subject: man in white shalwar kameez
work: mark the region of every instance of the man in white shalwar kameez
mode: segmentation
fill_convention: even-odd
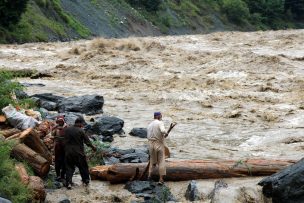
[[[155,112],[154,115],[154,121],[153,121],[148,125],[147,132],[147,136],[149,143],[150,164],[149,166],[148,179],[151,179],[151,175],[154,167],[158,164],[160,178],[159,179],[159,183],[161,184],[165,183],[163,178],[166,174],[165,157],[165,139],[167,136],[167,132],[165,129],[164,124],[162,120],[162,114],[159,112]]]

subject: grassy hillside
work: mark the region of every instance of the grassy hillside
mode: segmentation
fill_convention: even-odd
[[[20,22],[16,25],[12,25],[7,28],[0,27],[0,43],[13,42],[19,42],[17,43],[40,41],[52,41],[59,40],[63,41],[81,38],[88,38],[92,36],[115,37],[140,36],[168,34],[183,34],[206,33],[214,31],[231,30],[240,30],[245,31],[273,29],[298,28],[304,27],[300,20],[297,21],[292,18],[291,11],[283,11],[282,1],[278,0],[260,1],[265,4],[262,9],[248,0],[145,0],[89,0],[85,1],[81,0],[29,0],[26,11],[22,16]],[[153,2],[159,3],[155,6]]]

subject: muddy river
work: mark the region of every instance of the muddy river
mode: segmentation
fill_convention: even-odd
[[[0,45],[0,67],[16,69],[34,69],[52,74],[52,78],[33,79],[23,78],[20,82],[43,83],[44,87],[31,86],[26,90],[29,94],[40,93],[52,93],[65,96],[91,94],[102,94],[105,100],[104,109],[105,114],[117,116],[125,121],[126,137],[115,136],[113,145],[122,148],[141,146],[147,144],[147,140],[127,135],[133,127],[146,127],[151,120],[154,111],[162,111],[167,126],[173,121],[178,122],[167,141],[173,159],[223,159],[244,160],[250,158],[289,159],[301,159],[304,151],[303,135],[304,119],[304,30],[289,30],[245,33],[241,32],[223,32],[204,35],[200,35],[115,39],[99,39],[70,42],[46,43],[33,43],[21,45]],[[73,202],[111,202],[116,195],[124,202],[128,202],[135,198],[131,193],[123,189],[123,185],[112,186],[105,182],[93,181],[88,192],[81,185],[71,191],[61,189],[48,193],[47,202],[58,202],[59,198],[68,197]],[[254,202],[265,202],[269,201],[262,196],[259,187],[255,184],[262,178],[248,178],[244,179],[227,179],[228,187],[220,191],[211,200],[207,197],[214,185],[214,180],[198,181],[199,191],[203,198],[202,202],[247,202],[243,199],[250,195]],[[189,182],[167,183],[178,201],[185,202],[183,195]]]

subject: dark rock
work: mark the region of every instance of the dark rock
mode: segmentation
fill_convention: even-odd
[[[63,97],[54,95],[50,93],[45,93],[41,94],[35,94],[30,97],[35,97],[40,99],[42,100],[51,101],[57,103],[65,98]]]
[[[105,164],[108,165],[112,165],[118,163],[120,163],[120,160],[114,157],[104,157],[103,159]]]
[[[24,99],[29,98],[29,95],[25,92],[21,90],[15,90],[15,94],[17,99]]]
[[[103,136],[102,139],[103,142],[113,142],[114,140],[113,136]]]
[[[123,130],[124,122],[123,120],[116,117],[102,116],[103,117],[96,118],[95,121],[92,126],[91,130],[90,130],[92,134],[96,134],[105,136],[105,137],[114,135],[115,134],[120,134],[125,132]]]
[[[301,160],[270,176],[261,180],[258,184],[263,187],[263,194],[267,197],[272,197],[272,203],[282,203],[286,202],[291,203],[299,203],[304,201],[304,192],[303,188],[304,182],[304,159]]]
[[[28,83],[24,82],[26,83],[21,83],[22,86],[27,87],[37,86],[38,87],[44,87],[45,85],[41,83]]]
[[[77,112],[89,115],[103,113],[103,110],[102,110],[104,102],[103,96],[95,95],[86,95],[82,96],[76,96],[63,99],[59,101],[58,106],[58,111],[62,113],[63,112]]]
[[[139,137],[142,138],[147,138],[147,129],[145,128],[133,128],[129,134],[133,136]]]
[[[57,103],[50,101],[42,100],[41,99],[39,103],[38,101],[39,104],[38,105],[42,108],[44,108],[49,111],[56,111],[57,109]]]
[[[144,197],[146,203],[147,202],[158,202],[175,201],[175,199],[167,186],[163,185],[158,185],[154,182],[148,181],[130,181],[132,182],[128,182],[125,186],[125,190],[126,189],[132,193],[136,194],[137,197]]]
[[[4,198],[0,197],[0,203],[13,203],[11,201]]]
[[[61,200],[57,203],[70,203],[71,201],[67,198],[65,198]]]
[[[62,113],[51,115],[49,115],[45,118],[52,120],[56,120],[57,115],[58,116],[60,116],[64,115],[65,120],[68,125],[73,125],[75,124],[75,120],[78,118],[80,118],[84,119],[83,115],[79,113],[67,112],[66,113]]]
[[[201,198],[200,197],[196,183],[196,181],[192,180],[189,184],[186,191],[185,198],[190,201],[199,201]]]
[[[139,163],[148,162],[149,156],[148,154],[144,153],[129,153],[131,154],[126,154],[121,157],[120,160],[121,162],[126,163]],[[136,161],[137,160],[139,161]]]
[[[118,153],[122,155],[130,154],[135,152],[135,149],[130,148],[132,149],[119,149],[115,148],[117,149],[113,149],[113,151]]]
[[[53,77],[50,73],[46,72],[38,72],[34,74],[29,78],[34,79],[36,79],[48,77],[49,79],[49,77]]]

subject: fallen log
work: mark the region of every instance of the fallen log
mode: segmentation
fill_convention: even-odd
[[[25,130],[20,133],[18,133],[8,137],[8,138],[5,139],[7,140],[18,139],[22,140],[23,139],[29,135],[33,129],[34,128],[29,128]]]
[[[29,136],[28,136],[23,139],[23,143],[25,144],[39,154],[47,160],[51,165],[52,160],[52,156],[45,144],[41,141],[39,133],[36,130],[32,130]]]
[[[22,183],[26,185],[30,184],[29,183],[29,179],[30,179],[28,174],[23,164],[19,163],[20,164],[16,164],[15,167],[16,170],[20,177]]]
[[[11,136],[21,132],[19,129],[13,128],[11,129],[9,129],[0,131],[0,135],[5,136],[3,137],[7,138]]]
[[[32,195],[32,200],[36,200],[39,202],[44,202],[44,201],[46,197],[46,193],[45,188],[43,182],[41,178],[36,176],[29,176],[23,164],[21,163],[15,165],[15,168],[20,177],[22,183],[28,187],[32,191],[33,191]]]
[[[39,202],[44,202],[44,201],[46,197],[46,193],[45,189],[44,184],[41,178],[36,176],[30,176],[28,187],[33,190],[33,199],[38,201]]]
[[[2,123],[6,122],[6,117],[4,115],[0,115],[0,123]]]
[[[258,176],[266,176],[274,173],[295,162],[294,160],[273,160],[252,159],[243,161],[221,160],[194,160],[172,161],[166,161],[167,174],[164,180],[171,181],[180,181],[200,179],[205,179],[228,178],[235,177]],[[97,166],[90,169],[90,172],[92,179],[97,179],[107,181],[114,184],[128,181],[136,176],[140,177],[148,163],[130,164],[132,163],[120,163],[115,165],[105,166]],[[152,178],[156,180],[158,179],[157,170],[159,169],[155,168],[152,174]]]
[[[12,150],[12,156],[21,161],[27,161],[29,165],[33,168],[34,172],[41,177],[45,177],[48,173],[50,169],[50,165],[48,161],[39,154],[34,151],[30,148],[24,144],[17,144]]]

